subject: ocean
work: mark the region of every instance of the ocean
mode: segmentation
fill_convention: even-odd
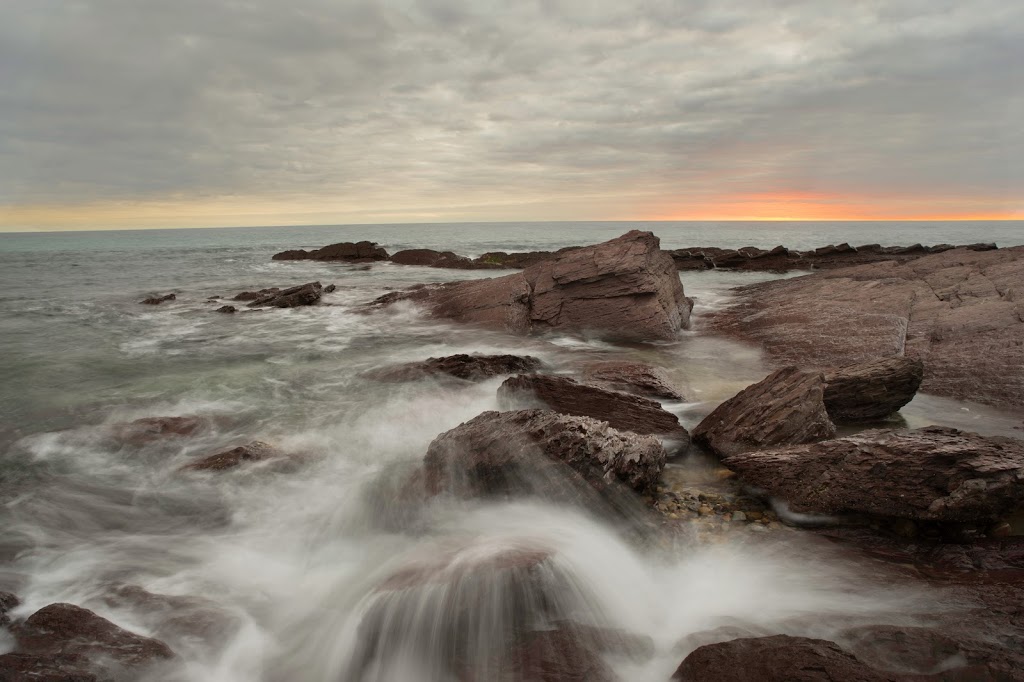
[[[730,302],[730,288],[779,275],[723,272],[680,273],[687,294],[695,299],[694,326],[673,343],[618,345],[568,334],[523,339],[426,318],[411,304],[365,314],[361,306],[387,291],[419,283],[494,276],[502,272],[444,270],[379,263],[369,268],[335,263],[271,261],[276,251],[367,239],[391,251],[423,246],[473,256],[489,251],[545,250],[600,242],[635,228],[654,230],[665,249],[689,246],[812,248],[832,243],[892,245],[991,242],[1006,246],[1024,243],[1024,222],[784,223],[618,223],[600,222],[283,227],[0,234],[0,587],[20,594],[22,616],[55,601],[85,605],[131,631],[162,636],[180,656],[181,667],[156,679],[218,681],[345,679],[372,599],[374,581],[414,557],[445,551],[516,546],[526,538],[556,549],[583,595],[579,616],[652,637],[657,653],[649,662],[611,661],[625,680],[665,680],[681,659],[679,642],[700,631],[738,622],[775,632],[825,633],[829,620],[853,613],[891,620],[932,602],[928,594],[887,592],[818,546],[799,557],[789,543],[701,542],[654,551],[629,541],[629,528],[543,500],[460,503],[433,507],[414,531],[382,528],[373,515],[390,500],[371,499],[392,467],[417,462],[435,436],[496,405],[498,379],[461,387],[429,381],[383,385],[361,376],[366,370],[434,356],[476,352],[534,354],[556,371],[569,372],[590,359],[639,359],[666,369],[688,400],[664,405],[689,429],[717,403],[768,373],[757,349],[702,333],[701,316]],[[114,585],[140,585],[150,592],[207,599],[237,624],[230,637],[218,644],[163,631],[138,611],[105,598]],[[1012,436],[1021,415],[921,394],[902,411],[907,425],[945,424]],[[301,455],[299,467],[285,473],[256,467],[218,475],[185,474],[179,469],[195,457],[256,439]],[[318,307],[222,315],[211,297],[316,280],[338,286]],[[207,417],[217,426],[195,437],[126,448],[104,436],[112,425],[142,417],[186,415]],[[440,664],[401,639],[363,675],[366,680],[449,680]],[[172,292],[178,299],[155,307],[138,304],[147,295]]]

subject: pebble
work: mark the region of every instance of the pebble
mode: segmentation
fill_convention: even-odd
[[[745,522],[747,519],[747,515],[741,511],[737,511],[732,514],[732,522]]]

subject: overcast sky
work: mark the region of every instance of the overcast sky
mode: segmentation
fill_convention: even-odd
[[[1005,216],[1024,217],[1024,2],[1016,0],[692,0],[633,2],[626,0],[412,0],[365,2],[325,0],[6,0],[0,3],[0,228],[568,219]]]

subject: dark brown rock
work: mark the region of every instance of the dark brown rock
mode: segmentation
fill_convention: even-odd
[[[666,452],[656,438],[617,431],[603,422],[584,417],[575,417],[542,410],[525,410],[514,412],[487,412],[437,437],[430,445],[424,459],[425,487],[430,494],[448,491],[461,496],[485,496],[514,494],[542,490],[565,473],[565,466],[592,488],[602,491],[618,481],[640,492],[652,491],[665,465]]]
[[[237,467],[244,463],[261,461],[273,458],[282,457],[281,453],[271,446],[261,441],[255,441],[221,452],[203,457],[183,467],[184,470],[199,471],[221,471]]]
[[[683,395],[673,384],[664,370],[643,363],[623,361],[608,361],[606,362],[594,363],[584,368],[583,377],[585,381],[615,389],[667,400],[683,400]]]
[[[203,418],[195,416],[181,416],[177,417],[150,417],[138,419],[128,423],[114,424],[111,428],[113,436],[124,444],[139,447],[150,443],[168,438],[174,438],[192,436],[197,434],[209,427],[209,421]]]
[[[539,403],[559,413],[593,418],[606,422],[615,429],[643,434],[661,435],[688,442],[689,436],[685,429],[680,425],[676,416],[662,408],[660,404],[650,399],[579,383],[569,378],[546,375],[519,375],[506,380],[498,389],[499,404],[505,409],[516,409],[535,406]]]
[[[236,313],[237,309],[233,306],[229,305],[225,305],[217,309],[216,312],[220,313],[231,314]]]
[[[8,592],[0,591],[0,628],[10,624],[10,619],[7,613],[20,604],[19,598],[12,593]]]
[[[415,265],[439,268],[460,269],[485,269],[497,267],[484,264],[479,264],[468,258],[461,256],[449,251],[441,252],[430,249],[411,249],[397,252],[391,256],[391,262],[402,265]]]
[[[706,318],[712,331],[759,344],[773,363],[805,366],[834,367],[896,356],[919,358],[924,362],[924,377],[920,390],[928,393],[997,405],[1024,405],[1024,299],[1020,293],[1024,279],[1024,246],[983,251],[960,248],[924,255],[907,263],[883,262],[757,284],[737,289],[738,303]]]
[[[603,660],[599,651],[589,645],[570,629],[555,629],[527,633],[519,639],[509,656],[508,667],[518,679],[534,682],[614,682],[620,679]]]
[[[312,282],[282,290],[270,292],[248,303],[248,307],[259,307],[266,306],[284,308],[312,305],[320,301],[323,287],[319,282]]]
[[[312,251],[302,250],[289,250],[274,255],[272,260],[303,260],[342,261],[360,263],[385,260],[389,258],[387,251],[375,243],[367,241],[353,242],[345,242],[333,244]]]
[[[829,418],[823,401],[824,379],[820,373],[804,372],[791,366],[777,371],[721,404],[693,430],[694,441],[706,446],[722,457],[747,451],[781,445],[807,443],[832,437],[836,430]]]
[[[44,655],[14,652],[0,655],[0,679],[4,682],[100,682],[101,678],[92,670],[87,658],[80,655],[58,654]],[[104,676],[101,682],[108,682],[111,678]]]
[[[685,682],[895,682],[895,676],[874,670],[830,641],[777,635],[768,637],[743,638],[700,647],[685,658],[671,679]]]
[[[496,376],[538,371],[542,364],[540,360],[532,356],[502,355],[478,355],[458,354],[439,358],[429,358],[424,361],[367,371],[364,376],[380,381],[396,382],[411,381],[433,376],[445,375],[468,381],[479,381]]]
[[[825,372],[824,403],[829,416],[835,422],[855,422],[882,419],[897,411],[912,400],[923,378],[924,364],[919,358],[893,357],[849,365]]]
[[[824,442],[734,455],[723,461],[746,482],[788,502],[792,511],[823,514],[860,513],[878,516],[942,522],[993,522],[1001,519],[1024,503],[1024,442],[1012,438],[986,437],[945,427],[929,427],[912,430],[874,430]]]
[[[240,301],[251,301],[263,298],[270,294],[275,294],[280,292],[280,288],[276,287],[266,288],[257,291],[246,291],[235,295],[231,300]]]
[[[424,287],[379,298],[375,303],[382,306],[397,300],[410,300],[422,303],[436,316],[523,334],[546,330],[566,330],[594,333],[609,337],[638,340],[671,339],[688,324],[692,302],[686,298],[671,258],[659,249],[659,240],[649,232],[634,231],[602,244],[560,252],[552,259],[542,261],[518,273],[499,278],[451,283],[442,286]]]
[[[160,296],[160,295],[149,297],[139,303],[150,305],[158,305],[166,301],[171,301],[176,300],[176,296],[173,292],[165,295]]]
[[[133,609],[143,623],[160,638],[174,641],[186,639],[193,643],[200,642],[212,649],[224,644],[240,626],[240,621],[216,603],[202,597],[169,595],[153,593],[135,585],[118,585],[105,596],[104,600],[109,606]]]

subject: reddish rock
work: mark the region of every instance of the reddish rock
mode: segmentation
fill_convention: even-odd
[[[281,453],[271,446],[263,442],[254,441],[245,445],[238,446],[225,451],[203,457],[181,468],[185,470],[198,471],[221,471],[237,467],[244,463],[261,461],[273,458],[282,457]]]
[[[777,635],[769,637],[743,638],[700,647],[685,658],[671,679],[685,682],[895,682],[898,678],[893,675],[874,670],[830,641]]]
[[[941,522],[995,522],[1024,504],[1024,441],[1008,438],[982,436],[945,427],[928,427],[914,430],[874,430],[819,443],[745,453],[727,457],[723,462],[746,482],[788,502],[792,511],[822,514],[861,513],[877,516]]]
[[[353,242],[345,242],[333,244],[311,251],[301,249],[284,251],[273,256],[273,260],[309,260],[332,261],[343,261],[360,263],[385,260],[389,258],[387,251],[375,243],[367,241]]]
[[[830,418],[835,422],[855,422],[881,419],[894,413],[912,400],[923,378],[924,365],[919,358],[894,357],[880,359],[864,363],[857,363],[825,372],[824,403]]]
[[[430,445],[424,459],[425,487],[430,494],[448,491],[461,496],[488,496],[540,491],[560,494],[559,486],[569,469],[589,486],[602,492],[618,481],[640,492],[653,490],[665,465],[666,452],[656,438],[617,431],[603,422],[584,417],[575,417],[542,410],[525,410],[516,412],[487,412],[437,437]]]
[[[539,403],[559,413],[593,418],[606,422],[615,429],[637,433],[662,435],[689,443],[689,436],[685,429],[680,425],[676,416],[663,409],[659,403],[642,397],[578,383],[569,378],[546,375],[519,375],[506,380],[498,389],[499,404],[505,409],[517,409],[535,406]]]
[[[449,251],[441,252],[430,249],[413,249],[400,251],[392,255],[390,260],[394,263],[402,265],[415,265],[439,268],[460,269],[484,269],[498,266],[488,266],[476,263],[472,260]]]
[[[192,436],[209,427],[209,421],[203,418],[195,416],[180,416],[178,417],[150,417],[138,419],[128,423],[114,424],[111,428],[114,437],[124,444],[139,447],[162,439]]]
[[[105,675],[101,678],[94,672],[87,658],[80,655],[60,654],[42,655],[13,652],[0,656],[0,679],[4,682],[102,682],[108,682],[111,678]]]
[[[529,372],[534,372],[542,366],[541,360],[531,356],[501,355],[478,355],[458,354],[439,358],[429,358],[424,361],[383,368],[366,372],[364,376],[380,381],[395,382],[412,381],[432,376],[445,375],[468,381],[479,381],[496,376]]]
[[[664,370],[643,363],[624,361],[609,361],[591,364],[584,368],[583,377],[585,381],[617,390],[627,391],[665,400],[683,400],[683,394],[674,386]]]
[[[608,242],[562,252],[550,260],[542,261],[518,273],[499,278],[451,283],[440,286],[424,287],[379,298],[375,303],[383,306],[398,300],[411,300],[425,304],[434,316],[525,334],[547,330],[565,330],[594,333],[609,337],[638,340],[671,339],[688,324],[692,302],[686,298],[671,258],[659,249],[659,240],[649,232],[634,231]]]
[[[312,282],[282,290],[272,291],[248,303],[248,307],[259,307],[266,306],[284,308],[312,305],[318,303],[322,294],[323,288],[320,282]]]
[[[171,301],[176,300],[176,296],[173,292],[165,295],[161,296],[160,295],[147,298],[139,303],[150,305],[158,305],[166,301]]]
[[[706,446],[721,456],[730,456],[747,451],[775,446],[805,443],[826,439],[835,435],[835,427],[829,419],[823,400],[825,383],[821,373],[804,372],[791,366],[777,371],[721,404],[693,430],[694,441]]]
[[[509,655],[508,665],[516,678],[533,682],[614,682],[620,679],[601,657],[599,651],[589,646],[570,629],[556,629],[530,632],[521,637]]]
[[[933,394],[997,405],[1024,405],[1024,304],[1020,282],[1024,281],[1024,246],[983,251],[960,248],[925,255],[907,263],[887,262],[834,270],[806,276],[757,284],[738,289],[738,303],[706,318],[712,331],[759,344],[774,363],[806,366],[833,367],[897,356],[920,358],[924,363],[924,377],[920,390]]]

